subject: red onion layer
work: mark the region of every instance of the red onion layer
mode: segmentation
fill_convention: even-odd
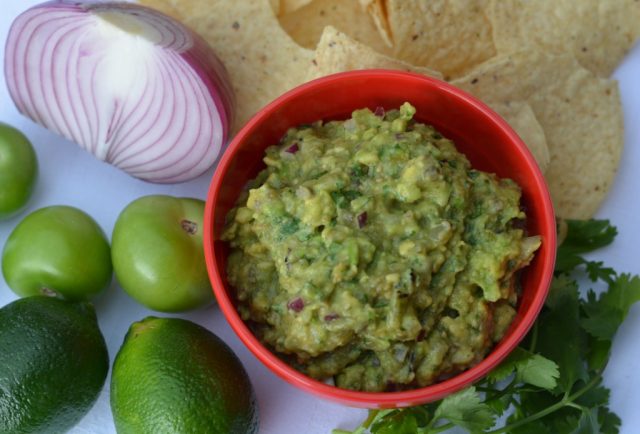
[[[77,143],[100,159],[116,166],[137,178],[158,183],[182,182],[197,177],[213,165],[227,139],[234,106],[233,93],[224,66],[204,40],[184,26],[164,14],[142,6],[126,3],[90,3],[64,0],[44,3],[24,12],[12,24],[7,41],[5,57],[5,73],[10,94],[20,112],[47,128]]]

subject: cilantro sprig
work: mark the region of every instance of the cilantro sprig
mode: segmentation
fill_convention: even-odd
[[[559,248],[554,278],[545,306],[527,337],[501,364],[479,383],[437,402],[411,408],[387,410],[371,410],[366,420],[354,431],[334,430],[332,434],[438,434],[456,426],[472,433],[548,434],[617,434],[622,420],[608,408],[610,392],[603,384],[603,374],[609,360],[613,338],[634,303],[640,300],[640,277],[619,273],[599,262],[587,260],[583,255],[612,243],[618,231],[606,220],[570,221],[566,222],[567,234]],[[580,291],[580,285],[603,285],[606,289],[598,295],[592,288],[585,292]]]

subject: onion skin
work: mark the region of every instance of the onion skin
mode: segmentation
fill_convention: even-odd
[[[130,3],[57,0],[37,5],[18,16],[11,26],[6,46],[4,67],[9,93],[19,111],[39,124],[75,142],[98,158],[119,168],[137,178],[156,183],[179,183],[195,178],[211,167],[227,142],[235,104],[233,93],[226,69],[209,45],[198,35],[173,19],[153,9]]]

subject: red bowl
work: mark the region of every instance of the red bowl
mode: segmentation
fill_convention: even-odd
[[[528,332],[543,305],[552,278],[556,248],[556,228],[551,199],[543,177],[533,157],[519,137],[502,118],[480,101],[447,83],[421,75],[388,70],[368,70],[335,74],[302,85],[284,94],[257,113],[234,138],[220,160],[209,190],[205,213],[204,243],[207,267],[215,294],[222,312],[241,340],[257,358],[276,374],[293,385],[318,396],[352,406],[371,408],[385,408],[418,405],[440,399],[474,383],[500,363]],[[457,148],[467,156],[474,167],[516,180],[523,192],[522,200],[527,212],[529,233],[541,235],[543,242],[531,265],[520,275],[523,290],[517,315],[505,337],[479,364],[444,381],[425,387],[407,391],[375,393],[346,390],[314,380],[284,363],[258,340],[239,316],[234,303],[234,292],[226,280],[227,246],[220,239],[226,216],[244,187],[264,166],[262,159],[265,148],[277,143],[288,128],[318,120],[347,119],[355,109],[367,107],[373,110],[379,106],[389,109],[397,108],[407,100],[417,108],[416,120],[432,125],[456,144]]]

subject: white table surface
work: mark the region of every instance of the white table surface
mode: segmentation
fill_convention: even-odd
[[[109,236],[119,213],[133,199],[148,194],[164,194],[205,198],[213,170],[190,182],[178,185],[154,185],[137,180],[114,168],[97,160],[77,146],[54,135],[19,114],[9,97],[4,80],[4,74],[0,72],[0,121],[11,124],[25,133],[35,146],[40,165],[40,175],[35,192],[26,211],[9,221],[0,222],[0,247],[4,243],[13,228],[27,213],[42,207],[57,204],[72,205],[84,210],[94,217]],[[298,390],[273,375],[248,351],[234,334],[217,308],[211,307],[199,311],[178,315],[207,327],[229,344],[241,359],[252,380],[258,398],[260,417],[260,434],[329,434],[333,427],[354,428],[367,412],[323,401]],[[640,188],[640,43],[619,67],[614,76],[620,83],[625,116],[625,148],[619,173],[610,195],[596,217],[611,219],[621,233],[614,245],[594,255],[617,270],[640,274],[638,216],[640,209],[639,192]],[[612,389],[611,407],[623,420],[622,434],[640,433],[640,413],[637,409],[640,398],[640,370],[636,368],[640,355],[640,306],[634,306],[616,338],[612,358],[605,374],[605,383]],[[108,345],[111,361],[115,356],[130,324],[149,315],[158,314],[146,309],[129,298],[115,282],[95,300],[100,325]],[[115,433],[109,405],[109,378],[94,407],[71,432],[97,434]],[[11,22],[21,11],[38,2],[34,0],[2,0],[0,11],[0,59],[4,59],[4,43]],[[0,307],[18,298],[0,278]]]

